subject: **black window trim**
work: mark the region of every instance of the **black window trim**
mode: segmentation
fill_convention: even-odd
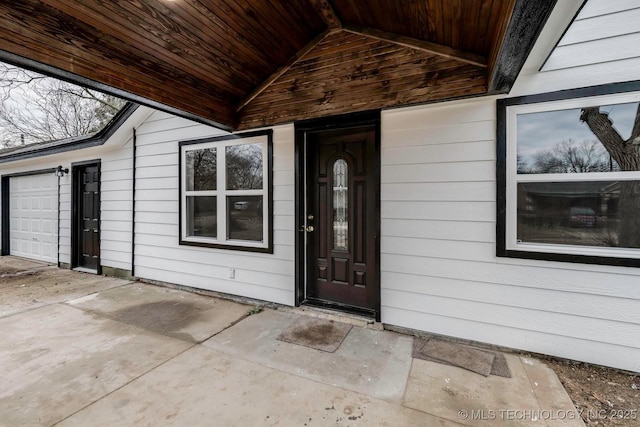
[[[221,136],[179,141],[178,146],[178,164],[179,212],[178,229],[179,245],[209,248],[272,254],[274,250],[273,233],[274,214],[273,203],[273,129],[237,133]],[[183,165],[182,147],[186,146],[244,138],[255,137],[258,136],[267,136],[267,169],[264,174],[268,177],[267,199],[268,198],[267,216],[267,229],[268,241],[266,247],[257,247],[216,243],[198,242],[183,240],[182,232],[183,210],[183,195],[182,182],[183,176],[182,163]]]
[[[521,250],[511,250],[506,248],[506,213],[507,161],[506,157],[507,145],[507,107],[517,105],[530,104],[616,94],[628,92],[640,91],[640,80],[607,84],[518,97],[497,99],[497,121],[496,136],[497,140],[496,161],[496,256],[500,257],[577,263],[635,267],[640,267],[640,259],[605,256],[579,255],[548,252],[537,252]]]

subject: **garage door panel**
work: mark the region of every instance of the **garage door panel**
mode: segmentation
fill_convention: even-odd
[[[41,209],[46,210],[50,210],[55,208],[53,205],[53,201],[51,197],[46,197],[41,200],[42,204]]]
[[[10,179],[10,228],[11,254],[18,256],[53,262],[57,261],[57,179],[53,173],[20,177],[14,177]]]
[[[42,255],[43,253],[44,255],[53,253],[54,247],[49,243],[44,243],[40,245]]]
[[[41,250],[40,252],[41,245],[37,242],[30,242],[30,246],[29,251],[31,256],[37,257],[41,256]]]

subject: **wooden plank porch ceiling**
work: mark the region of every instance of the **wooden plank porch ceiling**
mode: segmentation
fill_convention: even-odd
[[[0,60],[108,91],[128,99],[228,129],[246,129],[335,114],[422,103],[508,91],[556,0],[304,0],[22,0],[0,2]]]

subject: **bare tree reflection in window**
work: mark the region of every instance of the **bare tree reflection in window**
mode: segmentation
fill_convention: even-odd
[[[579,119],[585,123],[602,144],[607,151],[619,166],[621,171],[640,171],[640,103],[638,103],[632,128],[629,137],[625,139],[615,127],[607,112],[601,111],[600,107],[593,107],[583,108]],[[619,214],[620,218],[618,238],[620,247],[640,248],[640,181],[621,181],[620,189]]]
[[[240,144],[226,147],[226,172],[227,190],[240,190],[263,189],[263,144]]]
[[[339,159],[335,161],[333,168],[333,215],[334,249],[339,250],[348,250],[348,167],[347,162],[343,159]]]
[[[187,191],[201,191],[216,190],[217,153],[215,148],[187,151],[186,156],[186,161]]]

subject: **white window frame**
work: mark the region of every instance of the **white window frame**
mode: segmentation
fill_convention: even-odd
[[[640,171],[575,173],[531,174],[517,174],[517,116],[524,114],[618,104],[640,102],[640,92],[622,93],[543,102],[530,104],[512,105],[506,107],[506,180],[505,245],[505,249],[509,251],[532,252],[603,257],[629,258],[640,259],[640,249],[614,248],[587,246],[518,242],[517,237],[517,183],[540,182],[574,182],[597,181],[621,181],[640,180]]]
[[[271,201],[271,132],[256,132],[245,135],[240,134],[223,137],[181,142],[180,147],[180,196],[181,202],[180,225],[180,244],[252,251],[272,252],[272,245],[270,240],[272,235]],[[244,190],[226,190],[226,147],[248,144],[262,144],[263,180],[262,189]],[[228,196],[262,196],[263,204],[263,232],[262,241],[255,241],[232,239],[228,239],[227,216],[227,200]],[[187,191],[187,171],[186,164],[188,151],[216,148],[216,190],[202,191]],[[189,196],[216,196],[217,222],[216,237],[189,236],[187,232],[187,200]]]

